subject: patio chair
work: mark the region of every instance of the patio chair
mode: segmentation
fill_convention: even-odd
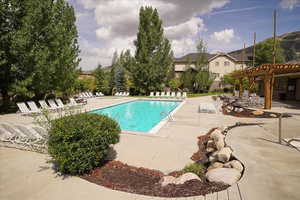
[[[130,96],[130,93],[128,92],[126,92],[125,96]]]
[[[154,92],[150,92],[150,96],[148,97],[153,98],[154,96]]]
[[[88,92],[88,94],[90,98],[94,98],[95,97],[92,92]]]
[[[166,92],[161,92],[161,97],[165,98],[166,96]]]
[[[31,111],[38,113],[42,112],[41,111],[37,106],[35,102],[33,101],[28,101],[27,104],[29,107]]]
[[[113,95],[115,96],[119,96],[119,92],[118,92]]]
[[[70,102],[70,105],[73,106],[82,106],[86,103],[77,103],[74,98],[69,98]]]
[[[187,98],[187,92],[183,92],[182,97],[183,99]]]
[[[101,91],[100,94],[99,92],[100,96],[104,96],[104,95]]]
[[[24,102],[21,102],[17,103],[17,105],[22,115],[24,115],[35,114],[36,112],[29,110],[29,109]]]
[[[177,94],[176,98],[179,99],[183,96],[182,95],[181,92],[177,92]]]
[[[62,107],[57,105],[54,100],[55,99],[50,99],[49,98],[48,103],[52,109],[63,109],[64,107],[63,105]]]
[[[172,92],[171,94],[171,98],[175,98],[176,96],[175,92]]]
[[[55,109],[49,106],[48,105],[45,100],[39,100],[39,102],[40,106],[44,109],[51,110],[55,110]]]
[[[166,93],[165,97],[168,98],[170,98],[170,92],[169,91],[167,92]]]
[[[60,107],[63,108],[70,106],[66,104],[65,103],[64,105],[61,99],[55,99],[56,104]]]
[[[160,92],[156,92],[155,97],[158,98],[160,97]]]

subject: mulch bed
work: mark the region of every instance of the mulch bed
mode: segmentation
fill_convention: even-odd
[[[256,114],[252,113],[256,110],[246,108],[242,108],[242,111],[232,110],[226,108],[226,106],[223,106],[222,109],[224,115],[228,115],[236,117],[249,118],[279,118],[280,114],[279,113],[263,111],[263,113],[261,114]],[[287,117],[291,117],[288,115],[284,115],[283,118]]]
[[[126,192],[139,194],[151,196],[166,197],[185,197],[203,195],[210,193],[217,192],[225,189],[230,187],[221,183],[207,182],[204,180],[201,182],[197,180],[191,180],[179,185],[172,184],[162,187],[159,182],[161,178],[164,174],[160,171],[143,168],[139,168],[127,165],[121,162],[117,161],[108,161],[103,167],[94,169],[88,174],[81,176],[81,178],[93,183],[109,188]],[[171,175],[177,177],[181,175],[181,172],[173,172],[168,175]]]

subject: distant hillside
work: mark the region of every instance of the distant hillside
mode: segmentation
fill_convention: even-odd
[[[300,58],[300,31],[296,31],[296,32],[287,33],[277,37],[280,39],[280,44],[286,54],[288,54],[293,48],[297,56],[297,58]],[[229,53],[231,55],[237,57],[242,55],[243,51],[243,49],[239,49],[241,50],[236,50]],[[253,46],[251,46],[247,48],[246,47],[245,52],[246,56],[250,56],[252,57],[253,50]],[[286,62],[290,61],[290,60],[287,56],[286,58]]]

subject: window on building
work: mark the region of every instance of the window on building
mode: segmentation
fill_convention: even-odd
[[[219,66],[219,62],[215,62],[215,66]]]
[[[224,64],[224,66],[229,66],[230,64],[230,62],[229,61],[225,61]]]

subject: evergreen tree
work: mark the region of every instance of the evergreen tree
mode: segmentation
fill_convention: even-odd
[[[112,92],[113,94],[113,90],[115,87],[115,67],[118,60],[118,54],[116,50],[113,55],[110,74],[110,79],[109,84]]]
[[[0,108],[3,111],[7,111],[10,100],[11,93],[13,85],[18,81],[23,80],[26,75],[26,67],[18,65],[18,60],[21,55],[16,52],[18,50],[13,48],[13,44],[15,39],[15,35],[22,27],[22,20],[26,12],[26,7],[22,0],[1,0],[0,3],[0,90],[2,98],[2,102]]]
[[[206,45],[203,40],[200,39],[197,45],[198,59],[197,57],[196,66],[196,70],[198,71],[195,77],[195,86],[196,92],[207,92],[209,89],[215,78],[215,75],[209,71],[209,65],[208,63]]]
[[[102,68],[101,64],[98,64],[97,68],[93,71],[93,73],[95,77],[96,81],[96,87],[98,91],[104,92],[105,88],[105,73]]]
[[[77,32],[75,24],[75,16],[73,8],[69,4],[63,0],[45,0],[38,3],[34,0],[15,1],[4,2],[4,5],[10,5],[7,7],[20,11],[22,14],[13,16],[18,23],[19,27],[10,33],[13,35],[9,37],[10,49],[9,52],[4,52],[6,57],[10,53],[16,58],[10,64],[10,69],[14,69],[15,73],[18,77],[18,81],[10,81],[9,86],[12,92],[22,91],[27,93],[32,92],[39,99],[44,97],[44,95],[54,92],[60,92],[65,95],[70,94],[73,90],[78,73],[77,68],[80,60],[78,58],[79,50],[77,42]],[[13,3],[11,2],[19,2],[19,5]],[[9,17],[6,21],[10,21]],[[9,64],[5,66],[8,68]]]
[[[150,7],[141,7],[139,17],[139,26],[138,30],[137,39],[134,43],[136,47],[135,60],[135,64],[130,69],[130,71],[134,85],[139,92],[144,94],[148,93],[152,90],[158,90],[162,88],[167,82],[167,75],[172,65],[172,55],[171,46],[168,40],[164,37],[163,32],[162,22],[158,14],[157,10]]]
[[[256,46],[256,51],[255,66],[259,66],[263,64],[272,64],[273,62],[273,39],[269,39],[260,43]],[[283,63],[285,62],[284,53],[283,49],[281,48],[279,40],[277,38],[276,45],[276,63],[278,64]]]

